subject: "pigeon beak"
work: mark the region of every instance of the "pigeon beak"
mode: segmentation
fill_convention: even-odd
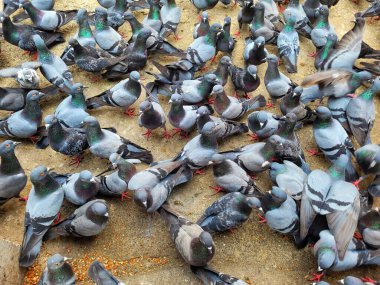
[[[262,163],[261,167],[262,165],[262,168],[266,168],[266,167],[270,166],[270,162],[268,161],[264,161],[266,162]]]
[[[140,115],[144,112],[140,110],[139,112],[139,116]]]
[[[320,272],[324,271],[323,270],[319,265],[317,271]]]
[[[65,257],[63,258],[64,262],[71,260],[72,258]]]
[[[344,279],[342,279],[338,281],[340,285],[341,284],[344,284]]]
[[[293,97],[297,96],[297,93],[294,92],[292,96]]]
[[[94,178],[93,176],[90,180],[90,182],[96,182],[95,176]]]
[[[112,168],[115,169],[117,168],[117,164],[116,163],[112,163]]]
[[[23,143],[20,142],[15,142],[13,143],[15,147]]]
[[[47,168],[47,172],[49,173],[55,169],[53,168]]]
[[[200,114],[196,114],[196,118],[199,118],[200,116]]]
[[[104,214],[105,217],[108,217],[109,215],[108,211],[107,213]]]
[[[213,247],[209,247],[207,248],[210,254],[212,254],[213,250]]]
[[[171,99],[167,102],[170,104],[173,102]]]
[[[261,207],[260,207],[257,209],[261,212],[263,212],[263,208]]]
[[[256,80],[257,76],[258,75],[254,74],[251,76],[255,79],[253,80]]]
[[[141,204],[143,204],[144,208],[147,208],[147,202],[145,201]]]
[[[264,124],[265,123],[260,122],[259,125],[260,123],[260,128],[262,128]]]

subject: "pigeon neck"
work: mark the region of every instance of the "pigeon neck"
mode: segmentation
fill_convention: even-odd
[[[121,11],[119,12],[123,13],[127,10],[126,6],[127,8],[127,1],[123,0],[116,0],[114,7],[112,8],[114,12],[115,11]]]
[[[14,152],[15,151],[13,151],[6,153],[2,153],[1,156],[0,172],[3,174],[11,174],[20,172],[22,169],[20,164]]]
[[[371,87],[369,88],[361,94],[358,96],[361,98],[368,101],[372,101],[376,92],[373,89],[373,87]]]
[[[201,130],[206,123],[210,121],[211,121],[210,115],[206,114],[202,114],[204,115],[200,115],[197,119],[197,126],[198,130]]]
[[[128,183],[128,182],[136,172],[135,168],[128,163],[124,163],[118,163],[118,177],[125,182]]]
[[[140,52],[144,53],[147,49],[146,43],[148,38],[142,37],[138,35],[133,46],[133,48],[131,54],[133,54],[137,52],[142,53]]]
[[[326,15],[320,14],[317,21],[316,28],[318,28],[322,29],[327,27],[328,25],[328,16]]]
[[[82,92],[73,92],[75,93],[71,94],[71,105],[78,108],[86,108],[85,98]]]
[[[264,146],[260,152],[264,158],[265,160],[270,161],[274,158],[275,154],[273,147],[268,141]]]
[[[99,124],[98,123],[95,125],[91,125],[87,127],[86,132],[86,136],[88,141],[90,145],[97,142],[103,138],[103,136],[104,136]]]
[[[48,137],[50,142],[53,143],[60,143],[62,139],[64,136],[64,130],[62,126],[59,122],[58,119],[57,121],[49,126],[48,131]]]
[[[128,79],[124,86],[124,87],[126,90],[133,91],[128,93],[132,95],[135,97],[139,97],[139,96],[141,92],[141,87],[140,82],[134,80]]]
[[[286,121],[279,129],[277,133],[280,136],[284,138],[288,138],[294,133],[295,125],[296,127],[296,122],[290,122]]]
[[[150,9],[148,15],[148,19],[157,20],[161,19],[160,18],[160,9],[158,5],[156,4],[151,4]]]
[[[201,144],[204,148],[215,149],[217,148],[217,140],[215,134],[211,133],[212,134],[201,134],[200,137],[200,142]]]
[[[39,17],[43,14],[43,12],[35,7],[31,2],[28,2],[23,5],[23,6],[29,16],[33,22],[38,21]]]
[[[74,184],[74,190],[77,195],[85,199],[93,196],[94,188],[96,191],[95,187],[91,181],[84,181],[79,178],[78,178]]]
[[[328,170],[330,177],[334,180],[345,180],[345,170],[344,166],[343,168],[335,164],[333,164]]]
[[[54,284],[65,283],[65,281],[67,282],[71,277],[73,274],[72,270],[69,265],[65,263],[61,267],[54,269],[49,268],[49,282],[50,282]]]
[[[19,27],[13,24],[9,17],[5,17],[2,23],[3,28],[3,32],[4,38],[12,44],[17,45],[19,45],[18,44],[20,40],[20,32],[22,32]]]
[[[35,182],[33,183],[36,194],[40,196],[45,196],[51,193],[56,191],[56,190],[60,189],[60,186],[58,182],[49,174],[48,174],[43,181],[39,182]]]
[[[79,28],[78,37],[83,38],[92,38],[93,36],[92,31],[88,22],[88,18],[86,16],[86,18],[80,21],[78,21]]]
[[[331,118],[323,119],[317,118],[315,121],[317,129],[318,128],[325,128],[329,127],[332,120]]]
[[[294,31],[294,24],[287,23],[284,28],[284,32],[289,33],[293,31]]]
[[[36,122],[39,122],[42,118],[42,114],[40,106],[38,100],[28,100],[30,101],[26,101],[26,103],[25,107],[23,111],[26,116]]]
[[[210,29],[206,35],[205,38],[205,42],[209,44],[210,45],[215,46],[216,44],[216,38],[217,32]]]
[[[132,34],[137,36],[139,32],[143,27],[143,26],[134,16],[133,18],[128,20],[131,26],[132,30]]]
[[[183,103],[181,102],[175,103],[177,102],[173,102],[171,105],[171,107],[169,113],[170,119],[175,123],[179,124],[183,117],[184,118],[185,116],[185,111],[183,105]]]
[[[273,62],[269,62],[268,64],[267,75],[266,73],[267,80],[272,80],[281,78],[280,77],[280,73],[278,69],[278,64]]]
[[[225,25],[224,23],[223,29],[224,33],[224,37],[229,38],[230,36],[230,29],[231,25],[230,23],[226,23]]]
[[[217,93],[216,92],[215,101],[215,107],[220,110],[221,113],[228,107],[230,103],[230,99],[228,97],[225,93],[224,90],[223,92]]]
[[[110,27],[109,26],[107,22],[106,16],[104,15],[98,15],[97,17],[96,15],[95,22],[95,28],[96,30],[101,31],[105,30]]]
[[[177,6],[175,0],[167,0],[167,6],[173,8]]]
[[[222,82],[226,82],[228,77],[228,66],[224,64],[220,63],[219,64],[217,67],[217,68],[214,73],[218,79]]]
[[[77,44],[73,47],[74,51],[75,54],[78,55],[79,58],[84,55],[85,55],[85,50],[83,46],[78,43],[79,44]]]
[[[52,55],[46,46],[47,45],[40,45],[35,47],[37,47],[38,55],[39,62],[40,61],[44,63],[53,61],[52,60]]]
[[[325,60],[328,56],[335,43],[331,40],[327,39],[326,45],[323,47],[321,56],[321,60]]]

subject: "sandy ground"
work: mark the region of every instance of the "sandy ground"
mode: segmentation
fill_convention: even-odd
[[[107,199],[110,207],[110,222],[105,231],[97,237],[80,240],[61,238],[44,244],[36,264],[29,272],[24,284],[35,284],[48,256],[57,252],[73,258],[72,263],[77,274],[78,284],[93,284],[86,278],[86,269],[92,259],[99,258],[121,279],[127,284],[200,284],[177,252],[170,239],[165,225],[158,215],[148,215],[136,206],[131,200]],[[210,265],[221,271],[234,275],[255,284],[308,284],[307,277],[316,270],[316,264],[310,249],[296,250],[288,237],[273,232],[264,224],[259,224],[257,214],[252,214],[251,218],[241,227],[235,231],[215,235],[216,253]],[[142,135],[143,130],[138,127],[136,118],[127,117],[119,109],[103,108],[92,112],[100,121],[102,126],[114,126],[121,135],[151,150],[156,160],[166,159],[176,154],[186,142],[175,138],[167,141],[161,137],[161,132],[156,132],[148,142]],[[194,177],[192,182],[175,190],[169,201],[179,212],[192,221],[196,221],[206,208],[222,194],[212,195],[212,172],[209,168],[204,175]],[[42,164],[62,173],[77,172],[83,169],[88,169],[96,174],[105,169],[107,161],[93,157],[87,152],[80,168],[70,167],[68,158],[49,149],[38,150],[29,142],[18,148],[16,152],[27,174],[35,167]],[[0,239],[5,239],[17,244],[21,244],[23,233],[24,203],[15,199],[0,208]],[[338,5],[331,9],[330,20],[340,37],[352,27],[353,13],[365,9],[369,3],[363,0],[357,5],[348,0],[341,0]],[[183,8],[181,24],[178,29],[181,40],[177,41],[170,39],[177,47],[184,49],[192,42],[192,30],[196,20],[196,10],[188,0],[182,0],[177,3]],[[314,72],[313,60],[306,54],[314,50],[311,41],[301,39],[302,44],[299,62],[299,73],[290,76],[295,82],[300,83],[303,77]],[[71,66],[75,81],[89,86],[85,93],[86,97],[91,97],[111,87],[115,84],[104,80],[93,84],[90,80],[92,75]],[[31,59],[17,48],[3,41],[0,62],[1,68],[19,64]],[[236,18],[239,8],[225,7],[219,3],[209,14],[212,23],[217,22],[222,23],[225,16],[229,15],[233,18],[232,33],[238,28]],[[345,275],[370,276],[380,280],[380,269],[366,267],[343,273],[330,273],[325,280],[334,283]],[[85,7],[92,11],[97,5],[97,0],[59,0],[56,5],[57,9],[73,9]],[[365,41],[374,47],[380,48],[379,22],[370,25],[367,20]],[[244,38],[249,34],[246,27],[236,45],[233,55],[233,63],[243,66],[242,54],[244,46]],[[221,151],[250,143],[248,136],[244,135],[225,140],[220,146]],[[315,147],[310,125],[299,132],[303,148]],[[322,156],[306,157],[312,168],[326,169],[328,165]],[[44,115],[52,114],[60,98],[42,102]],[[268,174],[263,172],[258,178],[258,184],[268,190],[270,186]],[[62,29],[69,38],[76,30],[76,23],[71,23]],[[373,132],[373,142],[380,143],[379,127],[380,121],[377,120]],[[13,80],[0,80],[0,87],[18,86]],[[120,29],[128,39],[130,34],[130,27],[127,23]],[[268,96],[263,83],[255,93]],[[75,208],[65,203],[62,211],[64,215]],[[265,64],[258,67],[262,81],[266,68]],[[56,54],[60,54],[64,48],[63,44],[52,49]],[[161,98],[162,106],[168,111],[167,98]],[[164,63],[174,59],[160,56],[158,60]],[[142,72],[145,84],[151,80],[150,76]],[[147,11],[135,13],[141,21]],[[27,195],[31,186],[29,182],[22,194]],[[155,71],[149,61],[145,70]],[[227,91],[232,92],[230,82]],[[146,165],[140,165],[138,169],[143,169]],[[139,103],[145,97],[141,96]]]

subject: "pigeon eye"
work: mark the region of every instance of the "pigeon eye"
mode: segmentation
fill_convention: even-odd
[[[45,175],[45,173],[43,172],[41,173],[40,174],[41,177]]]
[[[10,144],[6,144],[5,147],[8,148],[10,147]]]

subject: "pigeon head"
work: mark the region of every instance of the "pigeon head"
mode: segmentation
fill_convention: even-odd
[[[86,170],[82,171],[81,170],[79,177],[82,182],[91,182],[91,181],[93,178],[93,176],[90,171]]]
[[[107,16],[107,10],[104,8],[99,6],[95,8],[95,14],[101,16]]]
[[[92,116],[88,116],[84,119],[83,124],[84,127],[89,126],[97,126],[99,124],[96,118]]]
[[[26,97],[26,100],[29,101],[39,101],[45,94],[36,90],[33,90],[29,92],[28,93]]]
[[[72,85],[70,89],[70,93],[71,95],[74,94],[83,94],[83,93],[85,86],[84,86],[80,83],[76,83]]]
[[[203,11],[201,17],[201,21],[205,23],[206,22],[208,21],[208,13],[205,11]]]
[[[125,12],[123,15],[123,19],[127,21],[130,21],[134,19],[136,17],[129,11]]]
[[[327,121],[327,120],[331,119],[331,112],[328,108],[323,106],[319,106],[316,110],[316,114],[319,119],[323,121]]]
[[[220,61],[221,64],[226,65],[228,66],[232,64],[231,58],[228,56],[223,56]]]
[[[216,85],[213,87],[211,95],[216,94],[220,94],[224,92],[224,90],[223,86],[218,84],[219,85]]]
[[[301,86],[297,86],[293,91],[292,99],[293,98],[300,98],[303,92],[303,88]]]
[[[255,9],[255,16],[257,11],[259,13],[264,13],[265,8],[263,4],[259,2],[257,3],[256,3],[254,7]]]
[[[182,96],[177,93],[173,93],[175,94],[172,94],[171,99],[170,98],[169,102],[174,104],[178,104],[183,102],[183,100]]]
[[[260,36],[253,41],[255,42],[257,46],[264,46],[265,44],[265,38],[262,36]]]
[[[372,79],[372,74],[368,71],[361,71],[357,73],[353,76],[357,76],[361,81],[368,81]]]
[[[273,55],[274,54],[269,54],[266,59],[268,63],[269,64],[273,64],[278,66],[278,61],[279,61],[277,56]]]
[[[203,135],[208,135],[212,134],[215,127],[215,123],[213,122],[207,122],[203,127],[201,131],[199,132]]]
[[[259,123],[260,123],[260,127],[262,127],[264,123],[266,123],[268,119],[268,115],[267,112],[263,111],[260,111],[258,112],[256,117]]]
[[[35,168],[31,171],[31,173],[30,178],[32,183],[40,183],[43,181],[50,175],[48,169],[44,166],[39,166]]]
[[[56,122],[57,122],[57,121],[56,117],[52,114],[49,115],[47,115],[44,119],[46,129],[47,128],[49,128],[49,126]]]
[[[86,18],[87,20],[88,13],[87,15],[87,10],[82,8],[83,9],[79,9],[76,15],[76,20],[79,22],[83,22]]]
[[[140,105],[139,109],[140,109],[141,112],[144,112],[153,108],[153,106],[151,102],[149,101],[143,101]]]
[[[297,116],[293,113],[287,113],[285,117],[285,121],[289,123],[296,123],[297,121]]]
[[[196,112],[198,116],[206,115],[210,115],[210,111],[206,106],[202,106],[196,110],[198,111]]]
[[[325,270],[326,270],[333,266],[334,263],[336,258],[336,252],[332,249],[327,247],[323,247],[318,249],[318,271]]]
[[[223,31],[223,30],[222,26],[218,23],[213,24],[210,28],[210,31],[214,33],[217,33]]]
[[[224,23],[226,25],[231,24],[231,18],[227,16],[226,18],[225,16]]]
[[[9,153],[13,153],[16,146],[22,143],[18,142],[14,142],[10,140],[7,140],[0,144],[0,155],[1,155]]]
[[[208,250],[210,254],[213,253],[214,249],[214,243],[212,237],[210,233],[206,231],[204,231],[200,234],[199,239],[200,243],[206,247],[207,247]]]
[[[98,201],[92,204],[88,209],[89,212],[87,213],[89,217],[93,217],[94,218],[99,217],[104,218],[104,217],[108,219],[108,208],[104,200],[99,200]]]
[[[152,33],[149,29],[145,28],[143,28],[143,30],[142,28],[138,34],[138,37],[145,39],[149,38],[150,37]]]
[[[249,65],[247,68],[247,71],[255,80],[257,76],[257,67],[254,65]]]
[[[362,169],[364,173],[368,174],[371,173],[376,174],[379,170],[379,166],[377,162],[376,161],[376,156],[380,155],[379,154],[379,146],[374,144],[369,144],[360,148],[355,151],[355,156],[358,163]]]
[[[247,203],[250,208],[258,209],[261,208],[261,203],[259,199],[255,197],[246,197],[246,199]]]
[[[316,16],[323,15],[321,16],[327,17],[329,14],[329,10],[327,6],[323,5],[324,6],[320,6],[317,10],[316,8]]]
[[[117,167],[117,162],[123,157],[120,154],[116,153],[112,153],[109,158],[109,160],[111,163],[114,169],[115,168]]]
[[[204,79],[206,82],[213,83],[217,81],[217,78],[215,74],[206,74],[204,77]]]
[[[138,71],[132,71],[129,76],[129,80],[130,79],[134,81],[139,81],[140,79],[140,75]]]
[[[283,143],[285,139],[278,135],[273,135],[268,138],[268,142],[269,144],[275,146],[273,145],[278,145],[282,146]]]
[[[76,40],[78,39],[72,38],[69,40],[69,44],[73,47],[80,45],[78,44],[80,43]]]
[[[144,189],[139,189],[134,192],[134,201],[135,201],[137,205],[146,209],[148,208],[148,199],[149,199],[148,195],[148,191]]]
[[[374,284],[372,283],[365,283],[360,279],[352,276],[348,276],[343,279],[341,279],[339,284],[348,285],[361,285]],[[376,284],[378,283],[373,283]]]
[[[61,256],[63,255],[57,254],[55,254],[49,258],[47,262],[47,266],[49,270],[51,270],[55,271],[61,268],[65,263],[68,259],[68,258]]]
[[[274,201],[283,202],[287,199],[287,195],[285,191],[278,187],[277,186],[273,186],[272,191],[271,189],[270,193],[272,196]]]
[[[380,90],[380,76],[377,77],[373,80],[372,87],[373,90],[374,88],[375,92],[379,92]]]

